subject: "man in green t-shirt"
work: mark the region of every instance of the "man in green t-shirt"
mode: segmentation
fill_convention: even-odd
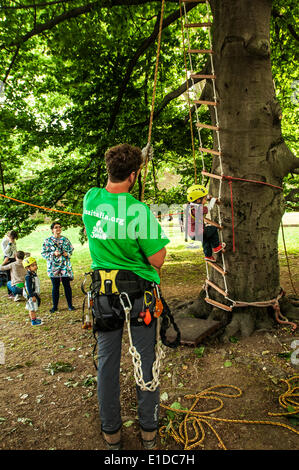
[[[83,205],[83,219],[89,243],[89,247],[92,260],[92,269],[130,271],[144,280],[159,284],[160,280],[158,272],[164,262],[166,254],[165,246],[170,241],[164,234],[159,223],[146,205],[133,197],[130,193],[140,172],[143,161],[141,149],[126,144],[122,144],[111,148],[104,154],[108,175],[106,188],[93,187],[85,195]],[[103,436],[110,449],[120,449],[121,427],[119,372],[121,352],[122,327],[111,331],[98,331],[99,356],[98,379],[98,395]],[[159,413],[159,387],[152,391],[142,390],[137,385],[138,412],[143,446],[148,449],[155,447]],[[152,367],[155,360],[156,321],[153,317],[149,328],[144,322],[131,326],[132,341],[141,357],[143,377],[146,383],[152,380]]]

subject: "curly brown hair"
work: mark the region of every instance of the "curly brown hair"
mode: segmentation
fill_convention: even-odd
[[[137,172],[140,168],[143,162],[142,153],[140,147],[135,147],[125,143],[113,147],[107,150],[105,154],[105,160],[108,174],[110,181],[115,183],[123,181],[127,179],[132,172]]]

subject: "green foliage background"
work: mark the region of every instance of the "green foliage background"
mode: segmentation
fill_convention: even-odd
[[[41,8],[28,0],[19,3],[9,0],[2,0],[0,11],[0,45],[1,81],[6,85],[0,96],[0,193],[41,206],[81,213],[83,196],[90,187],[104,184],[106,180],[103,158],[106,148],[121,142],[127,142],[143,147],[147,142],[148,125],[152,93],[157,41],[149,41],[159,19],[161,1],[98,1],[83,4],[79,0],[50,2]],[[169,26],[163,30],[156,100],[153,139],[155,154],[147,181],[145,197],[147,202],[184,203],[186,187],[193,182],[193,165],[186,96],[182,95],[170,100],[163,108],[164,99],[185,81],[185,74],[180,21],[178,14],[178,1],[166,2],[164,19],[169,20]],[[272,66],[277,95],[283,111],[283,135],[291,150],[296,153],[298,145],[296,126],[298,115],[299,84],[296,66],[298,36],[295,31],[297,2],[274,0],[271,27]],[[61,214],[56,215],[0,197],[0,237],[13,227],[23,236],[32,232],[39,224],[58,217],[66,227],[83,225],[80,217]],[[181,175],[181,179],[175,186],[159,191],[155,182],[166,173]],[[285,183],[285,190],[288,194],[299,181],[297,176],[290,174]],[[203,6],[191,7],[190,20],[196,21]],[[195,65],[198,72],[206,66],[202,58]],[[208,146],[208,133],[202,133],[203,145]],[[296,201],[288,201],[289,208],[298,207]],[[201,121],[209,118],[202,111]],[[134,192],[138,198],[138,187]],[[201,164],[198,156],[198,170]]]

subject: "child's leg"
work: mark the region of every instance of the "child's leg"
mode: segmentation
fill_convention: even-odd
[[[31,320],[36,320],[36,312],[34,311],[29,311],[29,315]]]
[[[11,281],[10,279],[7,283],[7,290],[9,295],[13,295],[12,287],[11,285]]]
[[[212,255],[212,248],[213,248],[219,245],[219,238],[217,228],[214,226],[206,226],[204,227],[203,236],[203,250],[206,257],[211,257]]]

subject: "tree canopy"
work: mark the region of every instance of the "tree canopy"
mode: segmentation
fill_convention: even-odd
[[[147,141],[161,5],[159,0],[102,0],[86,3],[81,0],[24,1],[2,0],[0,11],[0,57],[2,65],[0,99],[1,112],[0,127],[0,194],[37,205],[77,213],[81,213],[83,196],[91,186],[105,184],[106,176],[103,161],[104,151],[111,146],[125,141],[144,148]],[[185,203],[184,189],[193,182],[193,164],[191,146],[179,1],[168,1],[165,7],[153,129],[154,159],[150,167],[153,177],[148,178],[145,195],[147,202]],[[282,109],[284,139],[294,153],[297,149],[296,121],[298,117],[299,82],[296,73],[296,51],[298,36],[295,27],[297,1],[274,0],[273,4],[271,30],[272,69],[277,96]],[[28,234],[47,217],[58,218],[67,226],[82,225],[81,217],[73,215],[51,213],[0,197],[1,235],[14,227],[22,235]],[[157,190],[155,179],[167,169],[181,176],[180,182],[169,190]],[[299,177],[290,174],[285,183],[286,200],[291,208],[299,207],[295,184]],[[186,7],[195,21],[203,6],[189,2]],[[195,62],[196,72],[207,71],[206,58],[202,57]],[[202,132],[203,144],[208,148],[211,138],[208,132]],[[205,45],[206,37],[198,30],[198,44]],[[207,111],[203,109],[201,118],[203,122],[208,119]]]

